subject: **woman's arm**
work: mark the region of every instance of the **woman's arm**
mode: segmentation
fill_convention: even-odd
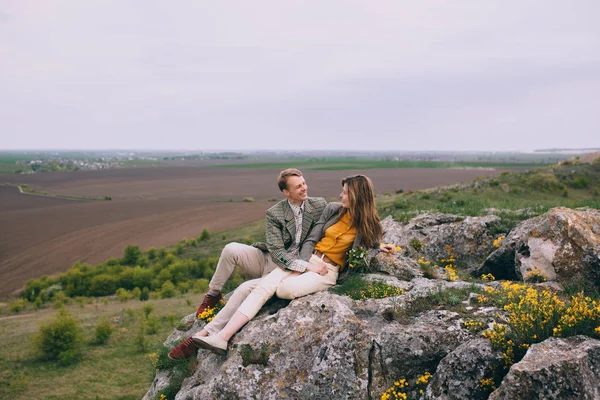
[[[326,207],[321,216],[319,220],[314,226],[302,245],[299,256],[303,260],[308,261],[313,253],[315,245],[323,238],[324,234],[324,227],[326,223],[330,220],[335,213],[340,207],[340,203],[329,203]]]

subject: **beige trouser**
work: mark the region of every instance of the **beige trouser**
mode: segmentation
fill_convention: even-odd
[[[226,245],[223,250],[220,257],[214,274],[209,284],[209,288],[217,291],[221,291],[224,285],[230,277],[233,272],[236,265],[240,266],[246,274],[253,278],[258,278],[266,275],[278,267],[272,260],[269,254],[262,251],[257,248],[243,244],[233,242]]]
[[[336,284],[338,273],[338,267],[324,262],[314,254],[309,261],[314,264],[324,263],[328,269],[328,273],[322,276],[314,272],[307,271],[299,275],[287,278],[282,283],[282,279],[290,275],[293,271],[277,268],[262,278],[246,281],[237,288],[224,307],[204,329],[211,335],[218,334],[237,310],[250,319],[254,317],[269,298],[276,293],[278,297],[285,299],[292,299],[325,290]]]

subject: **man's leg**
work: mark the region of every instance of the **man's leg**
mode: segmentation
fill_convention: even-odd
[[[236,265],[240,266],[244,272],[253,278],[258,278],[267,274],[277,266],[271,260],[270,255],[254,247],[234,242],[225,246],[222,252],[214,274],[209,284],[209,291],[198,308],[196,314],[197,315],[201,314],[205,309],[214,307],[222,298],[221,291],[224,285],[230,277],[233,272]]]
[[[223,329],[223,328],[229,321],[235,312],[249,295],[258,285],[262,278],[257,278],[243,283],[237,287],[225,305],[214,318],[211,322],[206,325],[203,330],[199,332],[198,336],[205,336],[208,334],[212,335],[216,334]]]
[[[233,314],[222,330],[215,335],[206,336],[194,335],[192,339],[195,345],[205,348],[220,354],[224,354],[227,350],[228,342],[232,336],[242,328],[249,320],[253,318],[260,309],[266,302],[276,291],[283,278],[292,273],[291,271],[277,268],[261,279],[257,285]]]
[[[258,278],[243,283],[236,289],[224,307],[219,312],[212,321],[207,324],[204,328],[172,349],[168,355],[170,359],[177,360],[186,359],[194,355],[199,347],[192,341],[192,337],[198,338],[210,335],[216,335],[230,320],[239,307],[262,279]]]
[[[336,284],[338,273],[338,267],[325,263],[328,269],[328,273],[322,276],[314,272],[305,272],[300,275],[287,278],[278,286],[276,293],[277,296],[282,299],[293,299],[327,289]],[[322,262],[318,256],[313,255],[310,260],[316,263]]]
[[[253,278],[258,278],[270,272],[274,268],[274,263],[270,262],[270,256],[257,248],[243,244],[233,242],[226,245],[223,250],[220,257],[214,274],[209,284],[210,291],[214,293],[219,293],[233,272],[236,265],[240,266],[247,274]]]

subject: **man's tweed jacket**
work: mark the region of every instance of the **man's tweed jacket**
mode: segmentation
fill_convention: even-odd
[[[296,228],[294,215],[287,199],[279,202],[266,211],[266,247],[262,244],[255,244],[256,247],[269,252],[274,263],[286,270],[294,260],[298,259],[298,255],[293,255],[287,251],[292,245],[296,235]],[[309,197],[304,202],[304,209],[302,221],[302,232],[300,240],[300,246],[319,219],[327,203],[324,198],[318,197]],[[311,255],[303,260],[308,261]]]

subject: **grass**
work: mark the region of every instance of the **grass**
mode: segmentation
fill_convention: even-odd
[[[351,274],[339,284],[335,286],[330,290],[336,294],[348,296],[354,300],[365,300],[369,298],[373,298],[378,299],[388,297],[398,296],[404,294],[403,290],[394,286],[389,285],[382,281],[368,282],[359,274]]]
[[[111,200],[111,197],[107,196],[103,198],[88,197],[76,196],[64,195],[54,194],[50,194],[46,192],[40,192],[36,190],[31,188],[27,185],[15,185],[20,188],[23,193],[26,194],[64,199],[70,200],[89,201],[104,201]],[[9,184],[0,184],[0,186],[16,186]]]
[[[17,171],[24,170],[28,167],[16,164],[18,160],[19,161],[27,162],[39,158],[39,154],[23,153],[12,153],[0,152],[0,174],[7,173],[14,173]]]
[[[94,325],[103,318],[121,317],[123,323],[115,327],[114,333],[105,345],[90,344],[85,347],[83,360],[77,364],[67,367],[58,367],[56,363],[39,361],[31,352],[31,341],[41,322],[46,321],[54,316],[56,309],[46,309],[30,314],[2,319],[0,331],[0,372],[0,394],[0,398],[23,399],[138,399],[143,396],[151,384],[154,374],[154,370],[147,354],[161,345],[174,328],[168,322],[168,314],[176,314],[178,319],[195,311],[196,306],[201,302],[202,295],[191,295],[184,298],[177,298],[144,302],[134,300],[124,303],[111,302],[104,304],[102,300],[94,304],[89,304],[82,307],[75,305],[67,308],[79,320],[87,339],[93,341]],[[137,314],[141,308],[150,303],[154,307],[153,315],[160,320],[157,333],[145,336],[147,350],[140,353],[135,342],[139,325]]]
[[[494,208],[503,221],[496,227],[497,233],[506,233],[522,220],[541,214],[554,207],[563,206],[571,208],[588,207],[600,209],[600,165],[593,164],[540,169],[517,173],[506,173],[494,178],[480,178],[469,184],[427,191],[409,192],[393,196],[383,196],[378,198],[378,208],[382,217],[390,215],[397,221],[406,222],[413,217],[426,211],[433,211],[468,216],[487,215],[487,209]],[[528,209],[530,213],[515,214],[510,211]]]
[[[471,315],[465,312],[465,305],[462,303],[469,298],[470,293],[478,293],[482,291],[475,285],[469,286],[471,287],[454,289],[442,289],[440,288],[436,291],[431,292],[428,296],[416,298],[406,308],[402,308],[391,310],[387,310],[383,315],[389,320],[395,320],[403,324],[412,324],[413,318],[424,312],[428,311],[437,307],[443,306],[447,310],[457,312],[462,315]]]
[[[197,246],[191,247],[186,247],[181,255],[184,258],[197,258],[218,257],[225,245],[231,242],[236,242],[248,244],[265,241],[265,219],[247,224],[237,228],[217,233],[211,234],[209,239],[204,241],[200,241]]]

